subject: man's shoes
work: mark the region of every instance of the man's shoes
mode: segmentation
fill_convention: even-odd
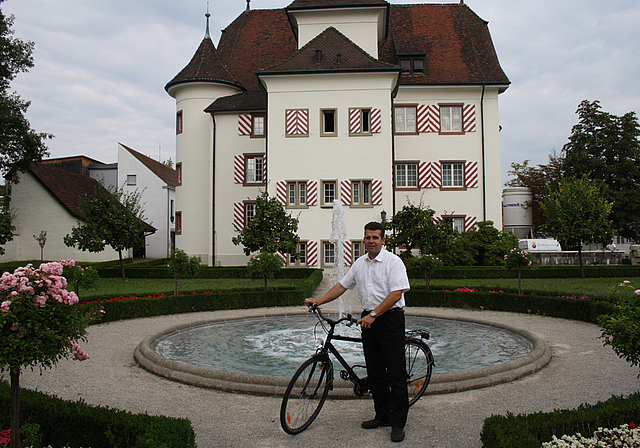
[[[405,433],[403,428],[392,428],[391,439],[392,442],[400,442],[404,441]]]
[[[375,418],[374,419],[362,422],[361,427],[365,429],[373,429],[385,426],[387,427],[392,425],[388,422],[379,420]]]

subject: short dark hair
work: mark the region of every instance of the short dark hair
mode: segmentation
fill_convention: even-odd
[[[368,230],[373,231],[380,230],[381,232],[381,237],[384,238],[385,236],[385,228],[383,224],[379,222],[373,221],[368,223],[367,223],[364,228],[365,232]]]

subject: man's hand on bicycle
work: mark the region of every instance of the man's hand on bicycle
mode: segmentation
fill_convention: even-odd
[[[312,298],[306,298],[304,302],[307,307],[311,307],[313,305],[317,305],[317,303],[316,299]]]

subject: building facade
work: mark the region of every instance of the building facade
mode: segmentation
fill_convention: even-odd
[[[499,229],[502,223],[498,97],[510,84],[500,66],[486,23],[464,4],[391,5],[382,0],[296,0],[284,9],[246,10],[224,30],[217,49],[207,34],[188,65],[164,87],[176,101],[176,155],[178,178],[176,190],[176,245],[191,255],[198,255],[210,265],[243,265],[248,259],[231,240],[253,215],[255,198],[264,190],[278,199],[299,222],[300,260],[287,259],[291,266],[332,267],[338,250],[330,242],[333,200],[342,201],[348,237],[342,248],[347,266],[364,251],[362,240],[364,223],[391,216],[409,201],[435,209],[437,219],[448,219],[461,231],[468,231],[480,220],[492,220]]]

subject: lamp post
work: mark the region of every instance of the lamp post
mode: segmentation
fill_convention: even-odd
[[[384,224],[386,221],[387,212],[383,209],[380,213],[381,219]]]
[[[634,240],[635,244],[638,244],[638,226],[639,222],[637,221],[632,221],[630,224],[634,227],[635,231],[635,235]]]

